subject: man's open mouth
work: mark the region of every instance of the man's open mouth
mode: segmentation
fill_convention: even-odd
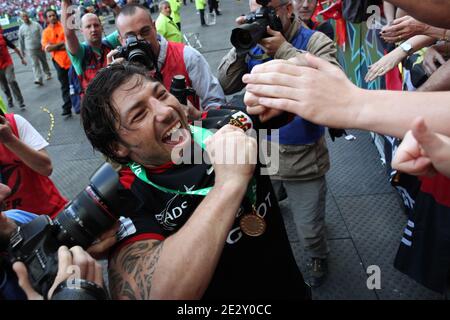
[[[188,129],[184,129],[183,130],[181,121],[178,121],[176,124],[165,133],[162,139],[162,142],[169,145],[174,146],[175,146],[182,143],[186,140],[186,135],[185,131]]]

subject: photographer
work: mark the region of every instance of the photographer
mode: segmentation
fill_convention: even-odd
[[[446,165],[448,140],[444,136],[450,136],[450,114],[448,106],[450,92],[405,92],[361,89],[354,85],[340,69],[319,58],[310,55],[305,58],[309,65],[304,67],[304,58],[287,61],[273,61],[255,68],[243,79],[248,85],[245,99],[249,113],[259,114],[263,121],[280,114],[280,110],[291,112],[301,116],[315,123],[342,128],[352,128],[373,131],[382,134],[403,138],[410,129],[412,122],[414,139],[409,133],[405,139],[406,143],[398,152],[399,156],[406,153],[406,157],[397,159],[395,165],[413,174],[419,166],[419,173],[428,173],[431,163],[435,169],[447,173],[441,167]],[[443,227],[449,225],[450,197],[450,179],[440,174],[431,178],[424,176],[420,177],[421,185],[415,201],[413,212],[408,217],[414,230],[405,229],[394,264],[396,268],[428,288],[443,294],[448,290],[449,261],[449,228]],[[446,28],[450,27],[449,15],[450,1],[391,1],[407,10],[409,14],[432,25]],[[449,63],[445,62],[428,80],[435,88],[448,86]],[[325,90],[340,93],[332,96],[323,94]],[[426,125],[414,122],[417,117],[422,117]],[[435,133],[433,138],[427,139],[426,131]],[[422,152],[429,147],[431,151]],[[433,150],[438,145],[439,151]]]
[[[131,36],[137,37],[140,40],[144,40],[151,46],[151,50],[154,56],[152,59],[155,63],[156,68],[162,76],[162,82],[166,88],[170,88],[172,80],[175,75],[183,75],[186,79],[187,85],[191,87],[195,90],[197,96],[200,100],[189,97],[190,102],[198,109],[202,110],[206,110],[212,107],[219,106],[225,103],[225,99],[223,91],[218,81],[212,74],[206,60],[199,52],[192,48],[181,43],[176,43],[168,41],[162,36],[157,34],[155,24],[149,12],[144,7],[134,4],[130,4],[123,7],[116,20],[116,24],[122,45],[126,47],[127,38]],[[113,62],[113,58],[119,51],[113,50],[108,56],[108,63]]]
[[[118,224],[115,224],[112,228],[103,233],[96,242],[85,251],[81,247],[77,246],[72,247],[69,252],[66,246],[61,246],[58,251],[58,272],[52,286],[48,292],[48,299],[69,300],[91,300],[106,299],[106,293],[101,289],[103,281],[102,274],[102,267],[91,257],[103,254],[112,246],[116,243],[116,235]],[[14,300],[19,299],[24,299],[23,292],[17,287],[17,279],[20,286],[30,300],[43,299],[32,287],[26,266],[21,262],[14,262],[13,268],[17,275],[18,280],[11,271],[10,255],[7,250],[10,244],[10,239],[19,227],[25,228],[39,216],[35,214],[19,210],[10,210],[4,212],[0,211],[0,299]],[[3,202],[9,195],[11,191],[6,185],[0,183],[0,209]],[[74,271],[78,271],[78,274],[71,276]],[[55,244],[48,243],[49,247]],[[72,281],[66,283],[66,279]],[[51,260],[46,260],[50,264]],[[78,269],[74,269],[75,265]]]
[[[310,293],[295,262],[278,205],[268,177],[260,175],[259,163],[256,167],[257,144],[254,138],[247,136],[241,128],[259,129],[260,123],[238,110],[210,110],[203,113],[201,127],[189,127],[181,104],[159,83],[138,66],[127,63],[114,65],[100,71],[88,87],[83,103],[81,115],[85,132],[93,147],[117,162],[130,165],[120,170],[120,181],[124,188],[131,191],[140,201],[140,205],[126,215],[130,220],[133,231],[115,247],[109,262],[109,278],[112,297],[116,299],[231,299],[247,298],[305,299],[310,297]],[[199,162],[190,163],[192,153],[188,154],[193,148],[202,152]],[[220,157],[226,153],[228,162]],[[207,154],[212,165],[205,161]],[[278,125],[287,121],[279,119]]]
[[[285,191],[289,200],[289,206],[296,224],[298,234],[304,241],[306,251],[309,257],[308,268],[309,272],[308,283],[315,288],[323,283],[327,273],[327,257],[329,251],[326,238],[325,213],[326,186],[325,175],[330,166],[328,151],[324,135],[324,128],[296,117],[294,121],[279,130],[279,140],[280,160],[279,171],[271,177],[277,195],[281,201]],[[247,53],[239,48],[232,48],[228,54],[224,57],[219,67],[219,80],[227,95],[240,91],[245,85],[242,81],[242,76],[258,65],[273,59],[287,59],[297,55],[299,50],[312,52],[337,65],[335,44],[325,34],[308,29],[300,20],[295,19],[293,7],[290,0],[273,0],[268,3],[269,9],[273,8],[281,23],[282,30],[278,31],[273,30],[271,25],[267,27],[267,37],[260,40],[257,46],[253,48]],[[262,7],[258,4],[264,1],[250,0],[250,10],[254,12]]]

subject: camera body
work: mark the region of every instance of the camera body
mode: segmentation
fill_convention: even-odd
[[[31,284],[36,291],[46,296],[53,283],[57,273],[58,267],[57,250],[62,245],[69,247],[80,246],[86,249],[102,234],[114,225],[123,211],[130,209],[130,205],[134,204],[135,200],[130,191],[121,188],[118,173],[106,162],[92,175],[89,185],[81,192],[52,220],[46,215],[39,216],[32,221],[17,228],[16,232],[11,236],[8,250],[12,263],[16,261],[22,261],[27,267]]]
[[[145,66],[150,71],[157,69],[156,62],[156,58],[151,46],[146,40],[140,40],[135,36],[131,35],[126,38],[126,45],[117,48],[118,52],[115,56],[115,58],[121,57],[130,62],[135,63],[139,63]]]
[[[260,40],[269,36],[267,33],[267,26],[276,31],[282,31],[282,24],[280,19],[277,15],[275,9],[272,7],[268,6],[270,0],[257,0],[257,3],[263,6],[255,12],[250,13],[245,16],[245,24],[242,25],[232,30],[231,38],[230,40],[233,46],[235,47],[238,54],[243,54],[249,52],[254,47],[255,47]]]

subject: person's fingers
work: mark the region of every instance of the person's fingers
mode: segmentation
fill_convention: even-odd
[[[435,58],[437,61],[438,62],[442,65],[443,65],[447,62],[446,61],[443,57],[439,52],[436,52]]]
[[[236,24],[240,25],[245,24],[246,19],[245,16],[240,16],[235,19]]]
[[[265,84],[275,84],[290,87],[295,87],[297,80],[298,82],[298,77],[296,76],[291,75],[287,74],[280,75],[279,73],[272,72],[269,72],[265,73],[260,73],[252,75],[251,74],[252,83]],[[249,78],[244,76],[246,80],[247,79]],[[245,79],[244,82],[246,82]]]
[[[80,278],[82,279],[86,279],[89,270],[88,269],[88,260],[83,249],[79,246],[75,246],[70,249],[71,254],[72,252],[73,260],[73,265],[75,265],[79,267],[80,274]]]
[[[125,58],[119,57],[121,58],[117,58],[112,61],[111,64],[123,64],[125,62]]]
[[[11,192],[11,190],[7,185],[0,183],[0,202],[4,200],[7,196],[8,197]]]
[[[27,296],[28,300],[43,300],[43,297],[34,290],[29,280],[28,276],[28,272],[25,265],[21,262],[15,262],[12,267],[17,276],[19,284],[19,285],[23,290]]]
[[[58,271],[56,277],[52,286],[49,290],[48,292],[48,296],[49,300],[53,295],[53,291],[54,292],[58,285],[66,280],[72,275],[69,271],[73,263],[72,262],[72,254],[70,250],[65,246],[61,246],[58,250]]]
[[[432,175],[434,172],[434,170],[430,159],[425,157],[418,157],[420,158],[413,159],[403,162],[394,162],[393,160],[392,167],[399,171],[418,176]]]
[[[425,73],[429,76],[434,72],[433,69],[433,64],[430,63],[426,61],[424,61],[423,66]]]
[[[296,100],[300,95],[297,89],[278,85],[274,84],[273,85],[255,84],[250,84],[246,86],[246,90],[254,94],[254,95],[262,97],[281,98]],[[301,84],[297,80],[297,85]],[[261,104],[259,99],[257,104]]]
[[[269,27],[271,26],[267,26],[266,31],[269,35],[274,36],[278,35],[280,32],[274,30]]]
[[[391,24],[391,26],[394,26],[402,23],[410,19],[412,17],[408,16],[404,16],[393,20]]]
[[[250,92],[246,91],[244,97],[244,104],[248,107],[254,107],[258,105],[258,99],[260,98]]]
[[[282,114],[285,111],[274,109],[264,108],[266,109],[259,117],[261,122],[263,123],[269,121],[269,120]]]
[[[371,66],[365,78],[366,83],[367,82],[370,82],[374,80],[378,77],[378,75],[380,68],[379,64],[375,64]]]
[[[266,112],[267,108],[260,105],[255,105],[257,106],[247,106],[247,112],[251,115],[260,115]]]
[[[114,49],[110,51],[107,55],[107,64],[110,64],[114,62],[115,61],[119,60],[121,58],[117,59],[114,59],[114,56],[118,54],[120,52],[116,49]]]
[[[428,71],[430,75],[434,73],[438,68],[434,60],[432,61],[431,61],[427,64],[428,68]]]
[[[72,261],[72,254],[66,246],[61,246],[58,250],[58,271],[57,278],[62,281],[68,278],[70,274],[67,273],[67,269],[73,264]]]
[[[390,26],[383,31],[383,35],[386,36],[392,36],[392,35],[400,33],[404,28],[405,27],[404,24],[400,23],[399,24],[393,25]]]
[[[287,99],[277,99],[264,97],[259,99],[260,104],[265,107],[289,112],[302,116],[303,110],[302,105],[295,101]]]
[[[384,36],[382,37],[384,41],[390,43],[395,43],[402,39],[398,37],[400,36]]]
[[[438,135],[430,131],[426,125],[424,119],[420,117],[413,121],[412,129],[412,133],[414,137],[418,142],[427,155],[433,158],[433,155],[437,153],[443,146],[443,142],[438,136]]]

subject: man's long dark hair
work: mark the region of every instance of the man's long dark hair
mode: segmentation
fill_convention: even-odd
[[[121,164],[126,164],[130,159],[117,157],[115,147],[121,140],[118,131],[120,124],[120,117],[113,104],[112,97],[114,91],[131,79],[135,79],[136,83],[130,90],[141,85],[145,79],[152,81],[156,81],[147,75],[145,69],[141,66],[128,63],[122,64],[114,64],[107,67],[98,72],[87,88],[81,106],[81,118],[85,133],[88,139],[94,148],[102,153],[107,157]]]

